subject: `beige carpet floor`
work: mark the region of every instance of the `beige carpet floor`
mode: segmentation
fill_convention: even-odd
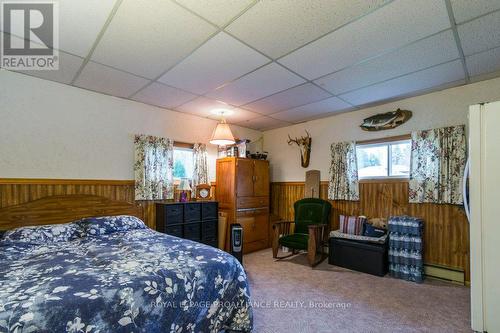
[[[307,260],[304,254],[279,261],[272,259],[271,249],[267,249],[244,256],[244,264],[250,283],[252,299],[254,307],[254,332],[292,333],[297,332],[414,332],[470,332],[470,293],[469,288],[429,279],[423,285],[387,277],[382,278],[329,265],[326,260],[312,270],[307,264]]]

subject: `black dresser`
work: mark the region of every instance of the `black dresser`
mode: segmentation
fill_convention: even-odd
[[[218,247],[218,203],[214,201],[206,201],[208,202],[164,203],[156,203],[156,230],[170,235],[195,241],[203,243],[214,247]]]

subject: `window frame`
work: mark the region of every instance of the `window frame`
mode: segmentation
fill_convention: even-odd
[[[392,151],[391,147],[398,144],[405,143],[409,143],[411,148],[411,135],[404,135],[400,136],[381,139],[371,140],[362,141],[356,142],[356,154],[358,147],[387,147],[387,175],[383,176],[379,176],[359,177],[359,167],[358,170],[358,180],[361,182],[366,182],[383,180],[398,181],[409,181],[410,175],[405,176],[401,175],[395,175],[391,176],[392,170],[392,165],[391,161],[392,157]],[[358,162],[357,157],[356,158],[356,162]],[[411,159],[410,161],[410,168],[411,166]]]

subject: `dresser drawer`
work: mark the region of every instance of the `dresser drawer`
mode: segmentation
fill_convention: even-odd
[[[200,223],[188,223],[184,225],[184,238],[187,239],[195,241],[200,241]]]
[[[203,220],[210,219],[218,219],[218,206],[217,202],[207,202],[202,204],[202,218]]]
[[[237,200],[237,209],[242,208],[248,208],[265,207],[269,206],[269,197],[265,196],[267,197],[239,197]]]
[[[184,219],[186,222],[193,221],[200,221],[201,219],[201,204],[197,203],[189,203],[184,206]]]
[[[218,220],[207,220],[202,222],[202,230],[203,238],[204,240],[211,239],[216,239],[218,234],[217,235],[218,225]]]
[[[165,233],[169,235],[175,236],[181,238],[183,237],[183,226],[181,225],[174,225],[170,226],[167,226],[165,229]]]
[[[170,204],[164,206],[166,211],[167,226],[171,224],[173,224],[182,223],[184,219],[183,212],[183,205],[181,204]]]

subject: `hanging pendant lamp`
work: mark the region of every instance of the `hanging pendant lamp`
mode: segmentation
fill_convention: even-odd
[[[215,110],[212,112],[221,115],[221,121],[217,125],[213,132],[210,142],[212,144],[222,146],[234,144],[235,140],[230,128],[229,124],[227,124],[224,118],[224,114],[228,114],[228,110]]]

